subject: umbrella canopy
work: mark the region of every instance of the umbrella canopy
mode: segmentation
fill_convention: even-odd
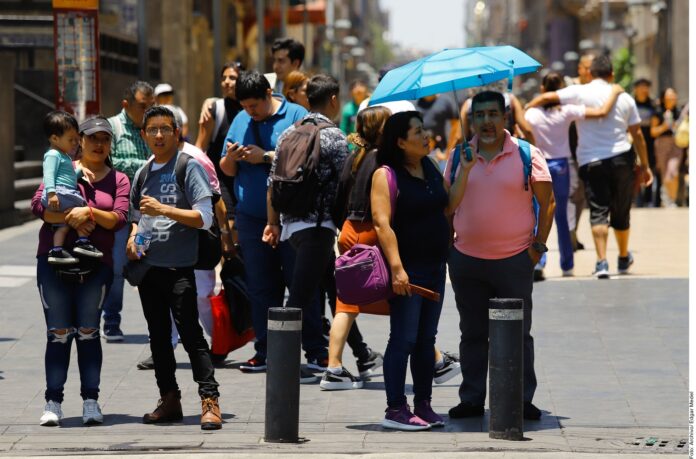
[[[376,88],[370,100],[370,105],[385,102],[401,100],[412,100],[435,94],[488,84],[502,79],[536,71],[541,64],[514,46],[503,46],[451,49],[447,49],[396,68],[387,73]]]

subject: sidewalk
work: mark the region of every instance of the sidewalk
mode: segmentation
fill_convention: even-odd
[[[536,344],[536,367],[539,384],[534,403],[545,412],[541,421],[525,423],[525,442],[507,442],[487,438],[488,411],[483,418],[449,421],[445,428],[419,433],[390,432],[380,427],[385,401],[382,375],[377,375],[360,391],[324,392],[314,385],[301,388],[300,434],[306,441],[300,444],[264,444],[265,375],[241,374],[234,365],[251,357],[251,345],[231,354],[227,369],[216,370],[225,422],[222,431],[201,433],[198,424],[200,406],[183,347],[177,347],[178,379],[183,394],[184,422],[167,426],[142,425],[142,414],[153,409],[158,395],[152,371],[137,371],[135,363],[149,354],[146,328],[135,290],[127,289],[123,328],[127,336],[125,343],[105,344],[100,401],[106,418],[103,426],[82,428],[77,365],[73,355],[63,408],[66,417],[60,429],[37,426],[43,408],[45,327],[35,284],[33,265],[38,226],[36,222],[0,232],[0,304],[0,456],[47,456],[71,454],[151,454],[165,452],[196,457],[219,453],[264,457],[289,454],[329,457],[347,454],[378,458],[432,457],[436,451],[438,457],[475,457],[556,458],[579,457],[648,457],[662,453],[684,454],[687,450],[688,378],[688,210],[679,209],[639,209],[633,212],[634,274],[604,282],[588,278],[595,260],[586,219],[582,223],[580,237],[588,249],[577,253],[576,278],[561,279],[553,240],[546,281],[535,285],[533,334]],[[449,285],[437,340],[442,350],[458,351],[458,317]],[[386,318],[362,316],[358,322],[369,346],[383,351],[389,332]],[[457,404],[458,377],[433,389],[433,406],[440,414]],[[356,366],[348,348],[344,360],[351,372]],[[615,256],[610,246],[609,262],[615,272]]]

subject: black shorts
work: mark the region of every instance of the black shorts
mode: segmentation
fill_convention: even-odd
[[[579,170],[579,174],[585,186],[586,198],[590,208],[590,221],[592,226],[608,224],[616,230],[627,230],[630,226],[630,212],[633,194],[635,155],[633,149],[626,152],[601,161],[597,161],[581,166]]]

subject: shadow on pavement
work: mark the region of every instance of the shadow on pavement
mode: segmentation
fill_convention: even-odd
[[[17,340],[17,338],[1,337],[0,338],[0,342],[15,341]]]

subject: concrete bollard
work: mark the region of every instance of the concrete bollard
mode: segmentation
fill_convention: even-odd
[[[302,310],[297,308],[270,308],[268,314],[267,357],[265,423],[265,441],[279,443],[298,443],[299,411],[300,389],[299,385],[302,324]]]
[[[514,440],[518,441],[523,439],[523,299],[498,299],[494,298],[489,301],[489,400],[490,412],[489,437],[495,439]]]

